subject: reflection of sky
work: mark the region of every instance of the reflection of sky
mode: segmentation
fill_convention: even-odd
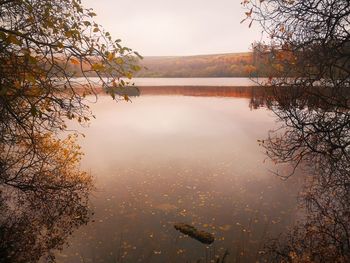
[[[183,55],[206,54],[248,51],[251,43],[260,38],[260,30],[254,25],[249,30],[248,23],[240,24],[240,22],[244,17],[245,10],[241,9],[240,0],[147,0],[134,0],[130,1],[120,0],[83,0],[83,4],[87,7],[92,7],[98,15],[97,21],[105,27],[111,33],[114,38],[121,38],[124,44],[138,51],[144,55]]]
[[[66,262],[78,262],[76,254],[84,257],[85,262],[110,262],[124,256],[119,262],[172,262],[194,261],[200,258],[205,262],[205,246],[178,233],[173,227],[173,223],[180,222],[194,224],[197,228],[213,233],[216,238],[214,245],[217,254],[223,255],[225,249],[229,249],[231,262],[234,258],[241,262],[255,262],[258,251],[262,248],[264,235],[280,233],[290,222],[294,209],[294,187],[290,180],[287,185],[266,170],[271,166],[263,162],[264,156],[256,140],[266,137],[268,130],[273,127],[274,121],[269,112],[264,109],[251,111],[248,106],[249,100],[241,98],[194,97],[176,96],[143,96],[134,98],[132,103],[116,103],[106,96],[102,96],[92,109],[96,116],[89,129],[84,130],[86,137],[81,142],[85,156],[82,166],[96,177],[97,190],[92,201],[96,213],[93,221],[86,227],[81,228],[72,239],[71,248],[64,251],[58,258]]]
[[[170,158],[180,156],[191,158],[202,156],[207,159],[213,153],[230,158],[230,155],[251,156],[243,162],[249,163],[257,157],[261,158],[259,149],[256,140],[265,136],[272,122],[266,110],[250,111],[247,99],[211,98],[179,97],[166,96],[156,97],[149,96],[141,97],[133,98],[131,103],[122,102],[115,104],[107,97],[102,97],[93,112],[96,112],[96,118],[88,130],[84,131],[86,135],[99,140],[98,144],[92,143],[87,145],[86,151],[97,153],[105,156],[102,160],[102,167],[106,161],[112,161],[119,157],[141,155],[148,149],[153,153],[157,152],[162,156],[166,155]],[[122,149],[123,155],[118,157],[108,153],[117,149]],[[95,168],[98,160],[94,155]]]

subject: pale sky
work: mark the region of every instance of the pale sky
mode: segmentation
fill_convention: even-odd
[[[249,28],[247,23],[239,24],[244,17],[244,11],[240,4],[243,0],[82,0],[83,6],[93,8],[97,15],[95,20],[105,28],[116,39],[122,39],[122,44],[138,52],[144,56],[165,56],[211,54],[242,52],[248,51],[252,42],[261,38],[260,30],[256,24]]]

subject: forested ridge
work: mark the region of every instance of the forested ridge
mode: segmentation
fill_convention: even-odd
[[[239,53],[221,54],[209,55],[187,56],[159,57],[145,57],[140,63],[143,68],[137,75],[139,77],[246,77],[256,73],[256,68],[254,65],[253,56],[253,52],[247,52],[245,53]]]
[[[135,74],[134,77],[162,77],[160,78],[173,77],[183,78],[192,77],[268,77],[277,72],[269,61],[272,54],[266,53],[262,55],[255,52],[246,52],[244,53],[237,53],[219,54],[207,55],[185,56],[150,56],[139,59],[136,67],[142,69]],[[70,72],[74,73],[75,76],[82,76],[80,65],[76,65],[71,62],[67,67]],[[85,72],[85,76],[93,77],[97,76],[95,72]],[[88,67],[88,65],[82,64],[83,68]]]

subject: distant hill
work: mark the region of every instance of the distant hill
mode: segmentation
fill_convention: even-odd
[[[142,69],[133,76],[136,77],[176,77],[180,78],[193,77],[265,77],[271,76],[271,72],[274,72],[268,59],[268,54],[261,56],[251,52],[246,52],[244,53],[234,53],[207,55],[185,56],[160,56],[146,57],[138,62]],[[73,63],[67,63],[69,64],[61,65],[78,77],[83,76],[81,70],[80,66]],[[91,77],[96,77],[95,73],[85,72],[85,75]],[[90,66],[86,64],[82,67],[88,70]]]
[[[249,52],[245,53],[238,53],[222,54],[208,55],[186,56],[146,57],[139,63],[145,68],[136,74],[136,77],[241,77],[256,76],[256,68],[253,62],[253,53]]]

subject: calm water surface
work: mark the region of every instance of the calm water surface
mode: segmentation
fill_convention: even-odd
[[[253,86],[257,83],[248,78],[133,78],[135,85],[144,86],[164,86],[168,85],[183,86],[181,85],[188,86]]]
[[[283,232],[294,221],[296,187],[290,180],[287,184],[274,176],[269,170],[275,168],[268,162],[264,162],[265,156],[262,148],[258,145],[257,140],[266,138],[268,131],[275,126],[275,119],[270,111],[264,108],[253,110],[249,107],[250,98],[228,97],[211,97],[171,95],[155,96],[149,94],[131,99],[133,103],[117,102],[106,96],[101,96],[92,108],[96,118],[87,129],[79,128],[87,136],[80,141],[85,155],[82,166],[95,177],[96,190],[91,199],[92,207],[95,212],[92,222],[78,230],[69,241],[71,245],[56,256],[59,262],[198,262],[210,262],[217,256],[222,256],[227,249],[229,253],[228,262],[257,262],[263,252],[263,246],[267,237]],[[183,235],[174,229],[173,224],[179,222],[187,223],[214,234],[215,241],[210,247]]]

